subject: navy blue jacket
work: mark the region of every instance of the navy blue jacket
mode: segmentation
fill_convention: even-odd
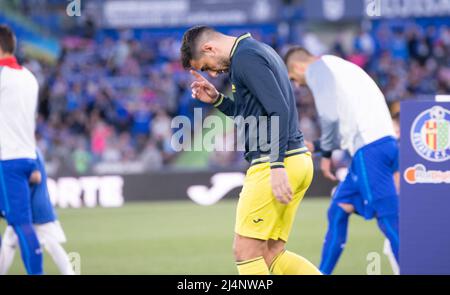
[[[269,46],[254,39],[248,33],[237,38],[231,52],[230,78],[232,85],[233,99],[221,94],[215,105],[218,109],[228,116],[245,120],[250,117],[257,118],[258,128],[265,129],[260,120],[260,116],[267,117],[267,133],[269,138],[260,138],[260,133],[250,132],[248,123],[243,125],[243,121],[236,120],[238,127],[245,131],[245,157],[252,164],[271,161],[271,168],[284,167],[284,157],[308,151],[304,144],[303,135],[299,129],[299,123],[295,97],[285,64],[276,51]],[[279,129],[274,131],[278,133],[278,141],[276,134],[272,134],[271,130],[272,122],[277,119],[279,120]]]

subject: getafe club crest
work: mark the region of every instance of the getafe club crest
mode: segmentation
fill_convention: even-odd
[[[440,106],[436,106],[420,114],[415,120],[411,129],[411,141],[414,148],[419,155],[425,159],[434,162],[442,162],[450,160],[450,111]]]

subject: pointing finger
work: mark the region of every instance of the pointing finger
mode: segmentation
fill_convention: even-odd
[[[201,81],[205,81],[206,79],[196,71],[194,70],[190,70],[190,73],[197,79]]]
[[[206,82],[204,81],[198,82],[200,81],[195,81],[191,84],[191,88],[203,87],[206,86]]]

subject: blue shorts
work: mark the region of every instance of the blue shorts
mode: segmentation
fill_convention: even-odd
[[[367,145],[358,150],[354,156],[347,175],[344,181],[340,183],[333,197],[332,202],[339,203],[352,204],[355,208],[356,213],[368,220],[374,217],[381,217],[398,214],[399,207],[398,198],[393,176],[398,169],[398,144],[395,138],[391,137],[386,137]]]
[[[40,172],[42,178],[40,183],[36,185],[31,185],[30,190],[31,188],[32,216],[33,224],[43,224],[56,221],[57,219],[54,209],[51,203],[49,194],[47,186],[47,176],[45,168],[45,163],[43,157],[39,151],[37,151],[37,168]]]
[[[13,225],[31,224],[32,220],[31,199],[30,195],[29,180],[31,174],[36,168],[36,160],[32,159],[16,159],[14,160],[10,160],[0,161],[0,211],[2,216],[6,218],[8,224]]]

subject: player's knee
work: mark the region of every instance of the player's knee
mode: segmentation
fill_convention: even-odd
[[[347,218],[350,213],[346,211],[343,207],[343,206],[347,208],[345,209],[349,210],[351,208],[346,207],[347,205],[348,204],[344,204],[332,203],[328,210],[327,214],[329,223],[335,223],[339,222],[340,219],[343,219]],[[337,222],[335,221],[338,220]]]
[[[267,243],[264,241],[251,238],[244,237],[236,235],[234,240],[233,247],[233,253],[236,261],[244,261],[262,256],[264,255],[265,249]]]
[[[240,261],[240,257],[242,256],[241,251],[241,249],[236,241],[234,241],[233,244],[232,248],[233,252],[233,255],[235,259],[235,261]]]
[[[3,238],[2,245],[8,246],[12,248],[13,248],[17,247],[18,243],[17,236],[14,231],[14,229],[10,226],[8,226],[5,231]]]
[[[58,244],[58,242],[50,236],[43,237],[38,234],[39,241],[41,245],[47,252],[51,252],[51,247],[52,249],[53,245]]]
[[[354,206],[350,204],[340,203],[337,205],[348,214],[350,214],[354,212],[355,212],[355,210]]]
[[[392,239],[398,239],[398,216],[393,215],[391,216],[380,217],[376,219],[379,227],[384,234],[391,240]]]
[[[14,231],[16,233],[19,240],[22,240],[23,243],[27,243],[29,246],[33,246],[37,248],[39,248],[39,242],[37,236],[37,235],[32,224],[24,224],[20,225],[13,225]]]
[[[243,246],[243,242],[242,242],[240,237],[238,236],[236,236],[233,243],[232,250],[233,248],[233,254],[236,262],[237,261],[244,261],[245,259],[246,253],[245,253],[247,249]]]
[[[277,254],[285,249],[285,242],[282,240],[269,240],[268,243],[268,251],[273,253],[277,253]]]
[[[345,244],[347,237],[346,232],[347,228],[348,220],[350,213],[342,208],[341,204],[333,203],[330,207],[328,211],[329,232],[332,232],[336,236],[337,242],[343,245]],[[346,208],[349,210],[350,208]],[[353,207],[352,205],[349,206]]]
[[[265,259],[267,264],[269,265],[272,263],[276,256],[277,256],[282,252],[285,250],[285,242],[281,240],[269,240],[267,246],[264,256]]]

